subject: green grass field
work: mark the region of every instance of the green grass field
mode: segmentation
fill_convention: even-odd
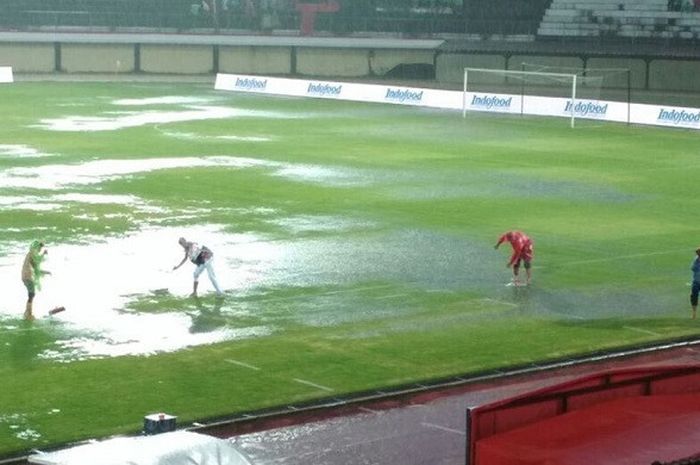
[[[700,324],[691,320],[688,300],[691,260],[700,239],[696,218],[700,132],[583,122],[573,131],[566,120],[479,115],[357,103],[264,97],[213,91],[210,86],[179,83],[18,83],[0,86],[3,123],[0,127],[0,368],[0,456],[85,438],[140,431],[143,415],[161,410],[178,416],[180,423],[382,387],[696,335]],[[521,228],[535,240],[534,283],[529,288],[507,288],[509,247],[492,249],[500,233]],[[205,275],[201,279],[201,298],[190,298],[193,266],[173,272],[183,253],[176,242],[179,236],[205,243],[215,251],[215,269],[227,295],[217,300]],[[29,242],[36,238],[48,243],[47,275],[35,302],[36,322],[21,320],[26,294],[18,273]],[[50,319],[44,315],[53,305],[65,305],[69,310]]]

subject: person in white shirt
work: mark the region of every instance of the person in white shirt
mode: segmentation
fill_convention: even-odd
[[[188,242],[185,238],[181,237],[178,242],[183,247],[185,254],[181,262],[172,269],[176,270],[181,266],[189,259],[196,267],[193,275],[194,279],[192,296],[197,296],[198,284],[198,279],[201,274],[206,268],[208,276],[218,295],[222,295],[222,292],[217,281],[215,273],[212,266],[213,252],[205,246],[201,246],[194,242]]]

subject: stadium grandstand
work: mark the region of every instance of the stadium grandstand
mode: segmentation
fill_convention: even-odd
[[[545,92],[548,96],[645,104],[700,105],[700,1],[673,0],[3,0],[0,15],[0,65],[13,69],[16,81],[129,78],[186,80],[193,76],[208,84],[220,73],[287,78],[311,78],[418,86],[467,93],[464,71],[496,70],[526,76],[566,76],[565,85]],[[420,381],[388,389],[325,397],[317,401],[284,404],[186,426],[189,432],[226,439],[226,445],[217,442],[209,464],[247,464],[222,460],[226,447],[234,443],[250,463],[322,464],[491,465],[594,463],[608,465],[626,450],[641,461],[633,465],[700,465],[698,435],[688,426],[700,419],[700,341],[688,336],[656,345],[644,344],[463,375],[426,383]],[[63,457],[60,451],[85,444],[67,443],[0,457],[0,465],[84,465]],[[546,442],[538,452],[535,446],[547,421],[557,421],[569,447],[552,456]],[[144,445],[143,464],[199,463],[193,455],[167,459],[168,446],[158,452],[166,457],[159,463]],[[499,91],[507,87],[505,72],[496,85],[490,78],[468,84]],[[680,436],[675,450],[655,441],[673,433]],[[514,87],[524,100],[526,85],[520,81]],[[481,425],[471,426],[469,414],[482,417]],[[586,437],[576,437],[582,423],[587,421]],[[298,382],[325,392],[323,386],[302,380]],[[607,413],[601,403],[617,401]],[[596,461],[585,459],[588,450],[594,450]],[[259,369],[234,360],[232,366]],[[479,462],[477,451],[491,460]],[[666,416],[660,413],[667,406],[673,411]],[[651,404],[646,410],[638,410],[641,403]],[[187,140],[189,132],[175,134]],[[567,462],[575,454],[583,459]],[[605,428],[615,422],[614,432]]]
[[[690,0],[526,0],[515,2],[504,0],[413,0],[326,0],[310,1],[288,0],[122,0],[7,0],[3,5],[0,27],[13,30],[76,28],[145,28],[153,30],[171,30],[216,29],[224,32],[289,31],[297,29],[303,9],[313,5],[316,10],[333,3],[333,14],[320,14],[315,29],[318,33],[339,34],[374,33],[378,34],[425,35],[448,37],[452,34],[486,37],[529,38],[601,37],[607,39],[674,39],[695,41],[700,38],[700,5]]]
[[[62,32],[100,33],[105,42],[105,33],[177,34],[184,36],[208,36],[212,45],[240,44],[236,37],[260,37],[259,43],[276,44],[267,40],[282,37],[308,37],[346,40],[358,38],[417,40],[439,40],[432,58],[410,58],[387,69],[352,70],[350,75],[431,80],[440,85],[458,89],[462,83],[458,65],[491,68],[518,69],[521,62],[531,62],[530,56],[546,65],[573,68],[630,68],[632,89],[683,91],[698,91],[694,61],[700,58],[700,12],[692,0],[524,0],[516,2],[506,0],[215,0],[6,0],[0,18],[0,27],[8,41],[18,41],[17,36],[7,33]],[[274,70],[275,74],[302,74],[299,69]],[[122,66],[119,71],[145,71]],[[657,82],[671,75],[673,82]],[[55,63],[54,70],[63,70],[60,63]],[[220,71],[217,63],[209,71]],[[15,66],[18,72],[24,72],[23,66]],[[179,40],[184,45],[193,41]]]

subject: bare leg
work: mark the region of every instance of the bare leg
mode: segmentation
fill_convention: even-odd
[[[196,279],[193,283],[193,289],[192,296],[197,296],[198,281]]]
[[[25,320],[30,321],[34,320],[35,318],[33,315],[33,304],[32,300],[28,300],[26,304],[24,315]]]

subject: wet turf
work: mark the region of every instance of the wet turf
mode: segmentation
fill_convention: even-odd
[[[20,83],[0,88],[6,122],[0,129],[0,277],[0,376],[7,381],[0,395],[0,454],[83,438],[138,430],[143,414],[168,410],[184,422],[332,395],[697,334],[698,325],[690,321],[687,301],[690,259],[700,241],[692,213],[697,210],[694,192],[700,171],[697,132],[583,123],[573,132],[563,120],[482,116],[352,103],[243,96],[185,84]],[[492,250],[499,233],[520,227],[536,239],[535,283],[529,288],[508,288],[507,249]],[[25,292],[18,275],[25,248],[34,237],[48,241],[50,275],[36,298],[38,320],[30,325],[20,320]],[[172,272],[182,253],[176,241],[179,235],[205,243],[215,251],[214,266],[227,295],[217,300],[204,274],[201,299],[190,298],[192,267]],[[43,317],[56,304],[69,309],[53,318]]]

